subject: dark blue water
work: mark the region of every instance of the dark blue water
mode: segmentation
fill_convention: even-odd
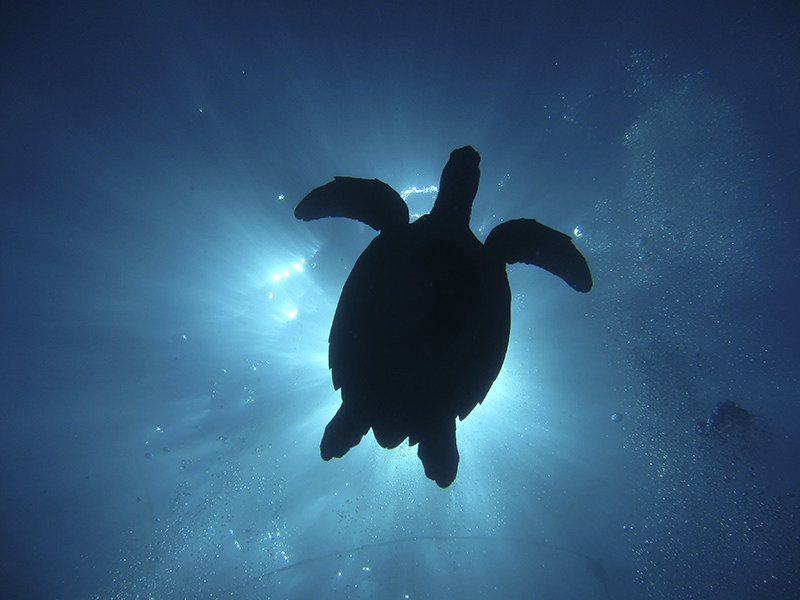
[[[794,2],[359,2],[34,2],[3,10],[0,19],[0,470],[0,588],[5,599],[321,598],[730,599],[792,597],[799,583],[800,521],[798,340],[800,131],[800,10]],[[324,464],[317,449],[323,428],[340,405],[327,370],[327,334],[342,284],[375,232],[353,220],[295,221],[292,208],[307,192],[339,175],[378,178],[400,191],[435,185],[451,150],[470,143],[482,154],[482,180],[471,222],[481,240],[499,222],[526,216],[573,235],[595,274],[595,290],[581,296],[544,271],[523,264],[508,267],[513,296],[511,342],[504,367],[484,403],[457,427],[461,464],[456,482],[444,491],[425,478],[414,447],[383,451],[370,435],[344,458]],[[753,414],[749,422],[702,435],[697,428],[727,399]],[[411,213],[427,213],[435,194],[409,195]]]

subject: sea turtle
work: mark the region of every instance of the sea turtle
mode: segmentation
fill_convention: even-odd
[[[320,447],[323,460],[344,456],[371,428],[380,446],[391,450],[408,438],[410,446],[419,443],[418,453],[428,477],[444,488],[455,480],[459,459],[455,435],[455,416],[462,420],[484,399],[503,365],[509,339],[511,294],[504,265],[521,262],[541,267],[565,280],[575,290],[586,293],[593,287],[592,277],[586,261],[567,235],[527,218],[509,221],[496,226],[482,244],[469,228],[472,205],[478,189],[480,156],[470,145],[453,151],[442,173],[439,192],[431,212],[410,223],[407,205],[395,190],[379,180],[341,177],[312,191],[296,206],[294,215],[305,222],[329,216],[357,219],[380,232],[360,256],[345,284],[334,317],[329,340],[329,361],[335,390],[341,389],[342,405],[325,430]]]

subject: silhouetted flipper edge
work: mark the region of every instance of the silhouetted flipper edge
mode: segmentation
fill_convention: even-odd
[[[360,418],[348,404],[343,403],[335,415],[326,427],[320,446],[320,454],[323,460],[327,461],[333,458],[341,458],[351,449],[357,445],[370,429],[370,425]]]
[[[486,247],[499,258],[510,264],[521,262],[540,267],[561,278],[574,289],[581,292],[589,292],[593,286],[592,276],[586,260],[580,252],[572,243],[570,236],[548,227],[532,219],[516,219],[499,224],[489,234],[485,243]]]
[[[418,456],[423,464],[426,477],[436,482],[439,487],[446,488],[450,486],[456,478],[460,456],[457,449],[455,433],[456,429],[455,420],[448,420],[441,424],[441,428],[432,434],[419,439]]]
[[[304,221],[309,221],[327,217],[341,217],[354,219],[362,222],[379,231],[395,228],[409,223],[409,214],[407,205],[396,191],[389,185],[376,179],[366,179],[336,176],[333,181],[314,189],[300,201],[294,212],[295,217]]]

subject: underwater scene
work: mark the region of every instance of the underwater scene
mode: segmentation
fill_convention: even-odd
[[[0,8],[0,552],[0,595],[10,600],[345,599],[794,599],[800,582],[800,323],[797,296],[800,291],[800,3],[779,1],[674,2],[270,1],[42,2]]]

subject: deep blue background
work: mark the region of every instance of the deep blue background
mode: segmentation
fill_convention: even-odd
[[[0,588],[5,598],[643,598],[788,598],[798,584],[798,340],[800,132],[800,9],[795,2],[282,2],[25,2],[0,8],[0,517]],[[508,267],[514,296],[511,344],[504,368],[486,400],[457,429],[462,459],[457,482],[444,492],[425,479],[414,449],[381,450],[370,435],[342,460],[323,464],[317,452],[322,429],[338,407],[326,366],[327,333],[342,283],[374,232],[352,221],[297,222],[291,212],[303,194],[339,175],[380,178],[399,190],[435,185],[451,150],[467,143],[482,153],[482,181],[471,224],[482,239],[500,221],[526,216],[571,233],[593,268],[597,287],[584,297],[542,271],[522,265]],[[755,414],[754,425],[719,438],[701,436],[694,430],[720,400],[732,400]],[[408,200],[412,213],[426,213],[435,196],[415,193]]]

